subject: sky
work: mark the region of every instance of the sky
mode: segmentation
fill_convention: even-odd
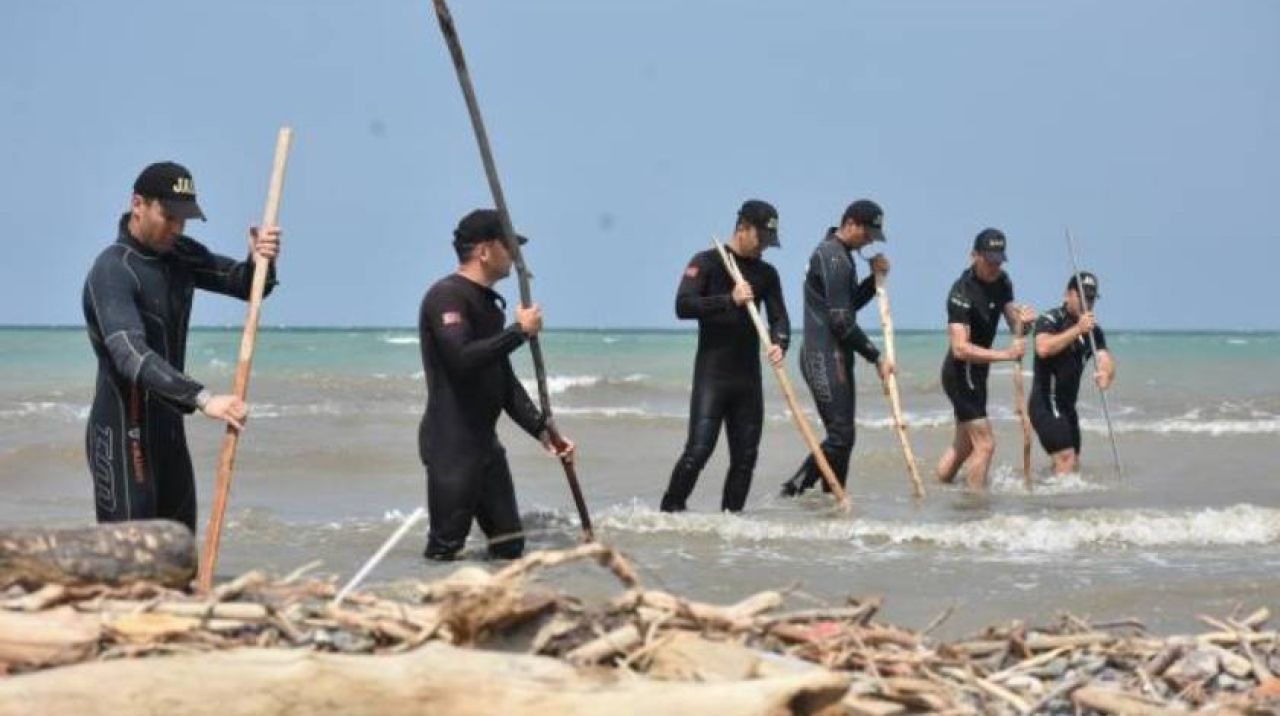
[[[688,257],[731,231],[742,200],[764,198],[780,209],[782,247],[765,254],[782,276],[794,324],[802,320],[801,283],[809,253],[851,200],[869,196],[884,206],[894,322],[900,328],[943,328],[947,289],[966,266],[974,234],[990,225],[1006,231],[1017,299],[1045,309],[1058,303],[1071,268],[1063,233],[1070,226],[1082,266],[1101,278],[1100,322],[1115,328],[1280,329],[1271,288],[1280,265],[1280,4],[1270,0],[1003,1],[815,0],[798,3],[752,0],[545,1],[455,0],[452,5],[516,229],[532,239],[525,251],[548,327],[678,327],[673,296]],[[261,218],[277,128],[286,123],[296,131],[280,214],[285,233],[278,292],[264,306],[263,324],[291,326],[413,326],[425,287],[454,268],[450,231],[465,212],[492,203],[457,81],[428,0],[19,1],[7,3],[0,39],[0,324],[79,324],[82,281],[93,259],[111,241],[138,171],[153,160],[174,159],[191,168],[208,223],[189,223],[186,232],[224,254],[243,255],[246,227]],[[199,296],[192,321],[205,325],[239,325],[245,308],[231,299]],[[518,295],[513,279],[498,286],[509,298]],[[870,305],[862,322],[879,323]]]

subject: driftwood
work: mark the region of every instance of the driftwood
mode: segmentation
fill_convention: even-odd
[[[578,669],[550,658],[462,649],[436,643],[402,655],[366,657],[279,650],[243,650],[168,658],[159,672],[155,662],[131,660],[94,663],[0,681],[0,716],[48,716],[109,714],[211,716],[270,716],[276,714],[400,716],[437,713],[459,716],[502,714],[544,716],[714,713],[720,716],[779,716],[787,714],[813,714],[839,702],[848,688],[849,676],[823,672],[731,683],[674,683],[624,677],[612,671]]]
[[[927,634],[875,621],[879,599],[786,611],[785,593],[767,590],[724,605],[696,601],[645,586],[622,554],[595,543],[567,550],[534,553],[494,571],[466,565],[444,579],[418,584],[403,601],[357,591],[335,606],[333,581],[303,580],[296,573],[278,582],[252,571],[200,597],[150,584],[13,587],[0,594],[0,675],[0,713],[171,713],[279,713],[465,713],[761,713],[888,714],[931,712],[959,714],[1093,713],[1139,714],[1202,710],[1218,713],[1261,713],[1280,706],[1280,638],[1266,609],[1239,618],[1200,616],[1211,632],[1160,638],[1132,619],[1096,625],[1067,613],[1055,624],[1034,629],[1017,621],[953,643],[937,642]],[[622,584],[617,596],[587,602],[549,587],[544,571],[574,561],[598,562]]]
[[[152,582],[175,587],[186,586],[195,574],[195,554],[193,536],[185,526],[172,521],[152,520],[97,525],[90,527],[62,529],[26,528],[0,530],[0,587],[15,584],[98,584],[117,585],[138,582]]]

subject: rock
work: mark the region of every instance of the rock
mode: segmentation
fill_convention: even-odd
[[[1193,684],[1199,684],[1217,675],[1221,668],[1220,657],[1213,651],[1201,648],[1195,648],[1184,655],[1164,672],[1163,677],[1176,689],[1181,690]]]

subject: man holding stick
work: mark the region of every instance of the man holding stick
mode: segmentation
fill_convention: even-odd
[[[1052,456],[1054,473],[1060,475],[1078,472],[1081,436],[1076,404],[1084,366],[1094,354],[1087,336],[1091,331],[1097,350],[1094,379],[1100,389],[1107,390],[1115,376],[1115,363],[1107,348],[1104,333],[1096,324],[1092,308],[1099,296],[1097,277],[1082,271],[1077,278],[1074,274],[1069,280],[1062,305],[1040,316],[1036,323],[1033,389],[1028,401],[1028,410],[1031,422],[1043,447]]]
[[[951,483],[965,462],[969,463],[967,482],[972,490],[985,489],[995,446],[994,437],[987,415],[987,380],[991,363],[1006,361],[1017,363],[1025,353],[1025,344],[1019,328],[1035,319],[1034,309],[1014,304],[1013,283],[1001,267],[1007,260],[1007,239],[1001,230],[987,227],[975,237],[971,254],[971,265],[952,286],[947,301],[949,348],[941,368],[941,383],[953,407],[956,423],[953,441],[938,464],[936,474],[940,482]],[[1005,318],[1015,337],[1010,347],[1004,350],[991,349],[1001,316]]]
[[[855,352],[874,365],[881,379],[885,381],[895,368],[881,354],[856,321],[856,313],[875,296],[874,273],[888,274],[890,262],[880,253],[871,258],[872,275],[859,282],[852,254],[876,241],[884,241],[882,208],[873,201],[863,199],[851,203],[844,212],[839,226],[830,228],[811,256],[804,285],[805,303],[804,341],[800,359],[802,374],[812,393],[827,434],[821,447],[841,486],[845,485],[856,436],[855,422],[856,398],[853,370]],[[781,489],[784,496],[799,495],[818,481],[819,473],[815,459],[811,454]]]
[[[517,559],[524,550],[523,531],[506,453],[495,432],[497,418],[504,411],[554,456],[572,459],[576,446],[566,438],[557,450],[546,429],[546,420],[515,375],[509,355],[542,329],[542,311],[537,305],[516,307],[516,322],[504,327],[505,300],[491,288],[510,273],[514,262],[504,240],[501,218],[495,209],[478,209],[465,216],[455,229],[453,245],[460,262],[456,272],[434,283],[423,298],[419,316],[420,345],[428,395],[426,410],[419,429],[419,452],[427,473],[427,498],[430,526],[424,557],[433,560],[456,560],[475,519],[488,539],[491,558]],[[523,245],[525,237],[515,237]]]
[[[240,262],[214,253],[182,232],[188,219],[206,219],[196,200],[195,186],[189,170],[170,161],[148,165],[135,180],[129,211],[120,218],[117,239],[96,258],[84,285],[82,302],[89,338],[98,360],[96,387],[86,433],[86,452],[94,489],[98,522],[161,518],[179,521],[195,532],[196,498],[193,471],[184,431],[183,415],[197,411],[241,429],[248,414],[247,405],[234,395],[214,395],[184,372],[186,339],[193,294],[196,288],[248,300],[252,284],[254,256]],[[280,230],[273,226],[249,228],[249,250],[272,262],[278,256]],[[273,262],[267,280],[268,292],[275,284]]]
[[[660,506],[663,512],[685,511],[687,500],[718,439],[723,422],[730,449],[730,464],[722,492],[721,511],[741,512],[750,489],[763,424],[763,396],[759,354],[761,341],[746,309],[747,303],[765,303],[770,335],[769,360],[776,365],[782,361],[790,339],[790,326],[777,270],[760,258],[765,248],[778,245],[778,211],[769,203],[755,199],[744,202],[738,213],[734,234],[728,245],[746,281],[737,285],[714,249],[697,253],[687,265],[677,292],[676,313],[679,318],[698,320],[699,334],[690,407],[688,435],[684,449],[673,470]]]

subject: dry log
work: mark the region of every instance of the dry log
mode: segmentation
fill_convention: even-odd
[[[101,633],[98,617],[78,614],[69,607],[62,607],[37,614],[14,613],[0,610],[0,663],[30,668],[72,663],[89,658],[95,652]]]
[[[315,716],[406,716],[432,712],[464,716],[499,713],[521,716],[583,716],[603,713],[612,716],[694,713],[714,713],[718,716],[770,716],[819,713],[838,704],[849,686],[849,677],[822,671],[794,676],[727,683],[676,683],[626,677],[599,669],[578,669],[550,658],[459,649],[435,642],[410,653],[388,656],[353,656],[279,650],[237,650],[200,655],[90,663],[53,671],[0,680],[0,716],[106,715],[263,716],[306,713]]]
[[[98,584],[119,585],[140,582],[154,582],[174,587],[187,587],[195,573],[196,557],[192,533],[181,524],[163,520],[148,520],[63,529],[21,528],[0,530],[0,587],[16,584],[31,585],[60,584]]]
[[[651,651],[647,673],[652,678],[680,681],[735,681],[753,678],[759,674],[761,657],[759,652],[737,644],[721,641],[712,641],[690,632],[677,631],[671,634]]]
[[[1105,714],[1114,714],[1118,716],[1169,716],[1186,712],[1165,707],[1158,701],[1112,688],[1097,686],[1087,686],[1075,690],[1071,698],[1078,707],[1096,710]]]

